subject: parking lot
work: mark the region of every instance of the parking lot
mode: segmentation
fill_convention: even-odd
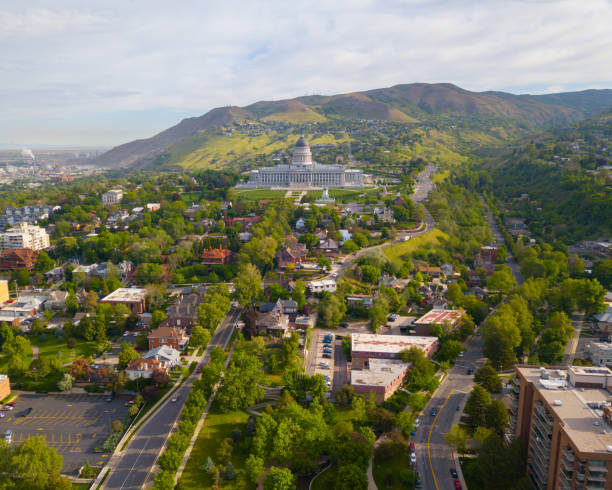
[[[335,391],[341,386],[347,383],[347,362],[346,357],[342,348],[341,341],[334,332],[324,331],[315,331],[312,337],[311,346],[306,363],[306,373],[310,375],[319,374],[326,376],[329,383],[328,387],[330,391]],[[325,337],[330,334],[334,335],[333,341],[329,342],[325,342]]]
[[[109,434],[112,421],[117,420],[124,421],[128,408],[124,405],[128,397],[117,396],[112,402],[106,402],[104,396],[96,395],[53,395],[21,394],[15,401],[15,408],[11,411],[3,411],[4,417],[0,419],[0,433],[4,435],[8,430],[12,430],[12,443],[20,443],[34,436],[44,436],[48,445],[56,449],[59,454],[63,456],[63,474],[74,474],[87,461],[93,465],[102,465],[110,455],[103,453],[95,453],[94,449],[103,444]],[[28,407],[32,409],[30,413],[23,416]]]

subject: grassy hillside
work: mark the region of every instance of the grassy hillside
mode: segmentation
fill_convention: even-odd
[[[296,133],[285,134],[275,131],[270,131],[254,136],[237,132],[230,136],[210,131],[202,131],[168,148],[170,156],[168,164],[179,165],[188,169],[218,168],[235,165],[258,156],[270,157],[275,153],[281,151],[292,151],[293,145],[300,135]],[[332,144],[340,144],[349,140],[347,135],[337,137],[332,134],[307,135],[311,145]]]
[[[441,243],[441,239],[448,239],[448,236],[442,231],[436,228],[435,228],[423,234],[407,241],[383,249],[384,256],[391,260],[400,258],[410,253],[427,244],[440,245]]]

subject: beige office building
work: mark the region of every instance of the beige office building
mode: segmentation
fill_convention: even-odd
[[[612,489],[612,435],[612,371],[605,367],[583,367],[577,366],[554,368],[545,368],[537,366],[517,366],[514,381],[514,398],[510,408],[511,419],[509,435],[523,439],[528,451],[527,472],[533,485],[537,490],[568,489],[592,490],[597,489]]]
[[[30,249],[36,251],[47,249],[50,245],[49,235],[46,233],[45,229],[38,226],[22,222],[17,226],[9,228],[0,234],[0,247],[2,250],[9,249]]]

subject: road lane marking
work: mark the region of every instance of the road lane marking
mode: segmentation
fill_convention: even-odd
[[[435,416],[430,428],[427,441],[427,450],[429,463],[433,478],[436,489],[439,490],[439,488],[433,467],[431,460],[430,445],[430,441],[433,430],[437,419],[448,400],[452,394],[454,390],[452,388]]]

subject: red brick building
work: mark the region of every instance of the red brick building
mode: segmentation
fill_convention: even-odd
[[[148,336],[149,346],[149,350],[165,345],[169,346],[177,350],[182,350],[187,346],[189,339],[182,329],[170,327],[159,327],[151,332]]]
[[[23,269],[32,270],[37,260],[38,252],[28,248],[22,249],[5,249],[0,256],[0,270],[6,270],[4,271]]]
[[[221,265],[228,264],[230,261],[232,253],[229,249],[219,248],[212,248],[203,251],[203,259],[202,263],[206,265]]]
[[[278,267],[285,267],[289,264],[300,264],[305,259],[306,255],[306,245],[297,243],[289,245],[282,248],[277,252],[275,257],[277,262]]]

